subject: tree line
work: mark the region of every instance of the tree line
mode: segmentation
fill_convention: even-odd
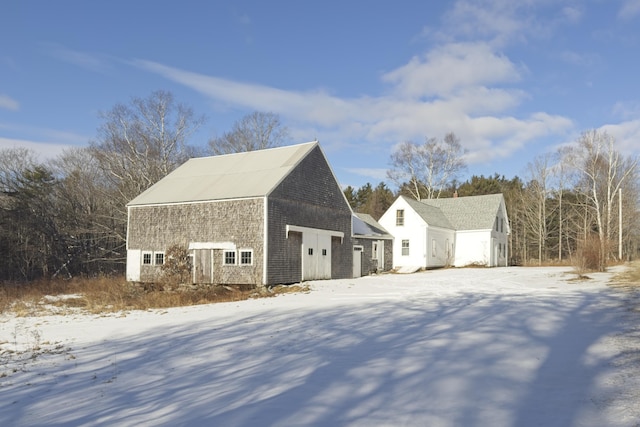
[[[287,143],[288,131],[275,113],[257,112],[246,115],[235,123],[230,131],[211,139],[205,148],[189,145],[189,139],[204,123],[204,117],[198,116],[188,107],[177,102],[170,92],[157,91],[144,98],[133,98],[129,104],[118,104],[100,115],[102,122],[96,137],[87,147],[68,149],[54,159],[41,161],[33,151],[25,148],[0,149],[0,281],[28,281],[40,278],[123,274],[126,262],[127,203],[191,157],[273,147]]]
[[[0,281],[26,281],[41,278],[123,274],[126,263],[127,203],[191,157],[247,151],[284,145],[289,142],[288,130],[274,113],[254,112],[233,123],[231,130],[211,139],[206,147],[191,146],[189,139],[206,120],[178,101],[169,92],[157,91],[145,98],[133,98],[129,104],[118,104],[99,116],[102,120],[95,139],[87,147],[68,149],[54,159],[41,161],[33,151],[22,148],[0,149]],[[466,168],[464,160],[466,152],[453,132],[441,138],[426,138],[422,144],[408,141],[399,144],[391,154],[387,182],[381,182],[374,187],[368,183],[359,188],[346,187],[343,193],[354,211],[368,213],[378,220],[399,194],[417,199],[504,193],[511,224],[511,263],[518,264],[568,260],[589,255],[596,268],[602,269],[610,259],[635,259],[640,247],[638,158],[623,155],[616,150],[614,137],[599,131],[587,131],[571,146],[532,160],[524,177],[474,176],[463,182],[457,181]]]
[[[370,214],[377,220],[400,194],[417,200],[442,197],[482,195],[500,193],[504,195],[511,226],[510,245],[510,263],[518,264],[572,263],[586,269],[604,270],[609,261],[636,259],[640,250],[640,186],[637,157],[623,155],[616,148],[615,138],[603,131],[592,130],[582,133],[576,141],[553,152],[538,156],[529,163],[524,176],[508,179],[496,173],[493,177],[474,176],[463,182],[457,180],[466,167],[464,157],[465,151],[454,134],[448,134],[442,139],[428,138],[421,144],[410,141],[400,144],[392,154],[387,177],[399,187],[394,194],[381,182],[374,190],[369,183],[358,189],[347,187],[344,194],[354,210]]]

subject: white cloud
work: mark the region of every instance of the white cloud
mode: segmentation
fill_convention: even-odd
[[[442,137],[449,132],[454,132],[469,151],[469,163],[507,157],[537,138],[565,132],[574,125],[569,119],[544,113],[525,114],[522,118],[508,114],[521,104],[529,95],[521,89],[505,87],[521,78],[518,68],[505,56],[498,53],[485,43],[453,43],[440,46],[383,75],[382,80],[390,85],[386,94],[379,96],[362,96],[355,98],[341,98],[321,90],[290,91],[258,84],[239,82],[196,73],[145,60],[132,61],[133,65],[193,89],[217,102],[250,110],[272,111],[282,116],[297,134],[307,135],[306,139],[330,137],[331,143],[346,146],[365,143],[367,148],[384,147],[390,151],[392,145],[403,140],[419,141],[428,136]]]
[[[639,119],[622,122],[617,124],[610,124],[602,126],[600,129],[606,132],[615,138],[616,142],[616,148],[621,152],[628,155],[633,155],[637,156],[640,155],[640,148],[638,144],[640,140],[640,119]]]
[[[629,19],[634,17],[640,14],[640,0],[624,0],[618,14],[619,17],[625,19]]]
[[[0,149],[22,148],[26,148],[31,150],[42,160],[52,159],[60,155],[65,149],[69,149],[75,147],[71,145],[51,143],[7,138],[0,137]]]
[[[73,50],[58,44],[50,43],[45,43],[43,45],[50,55],[58,59],[72,64],[88,70],[103,73],[112,68],[111,63],[107,56]]]
[[[0,94],[0,108],[15,111],[19,110],[19,103],[10,97],[6,95],[2,94]]]
[[[507,58],[494,52],[487,43],[449,43],[430,51],[422,58],[416,56],[407,64],[383,75],[381,79],[394,85],[394,92],[406,97],[448,96],[454,91],[473,86],[517,81],[521,77],[514,64]]]

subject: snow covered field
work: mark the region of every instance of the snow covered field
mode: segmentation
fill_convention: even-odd
[[[312,292],[239,302],[102,316],[76,315],[24,318],[0,317],[0,426],[156,425],[191,426],[640,426],[640,344],[637,294],[625,293],[605,286],[612,273],[590,274],[591,280],[573,282],[567,268],[498,268],[494,269],[451,269],[404,275],[385,275],[355,279],[311,282]]]

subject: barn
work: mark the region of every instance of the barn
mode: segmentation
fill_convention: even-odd
[[[127,280],[139,282],[153,282],[161,277],[167,249],[176,245],[186,248],[190,254],[192,283],[231,284],[284,284],[316,279],[351,278],[353,273],[352,211],[318,142],[314,142],[249,152],[191,159],[128,203],[127,252]]]

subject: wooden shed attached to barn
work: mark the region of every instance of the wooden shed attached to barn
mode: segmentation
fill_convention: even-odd
[[[319,144],[314,142],[242,153],[191,159],[128,203],[127,256],[127,281],[153,282],[159,279],[167,249],[175,245],[187,248],[192,257],[192,282],[219,284],[262,284],[266,285],[294,283],[306,280],[352,277],[353,264],[352,227],[352,211]]]

